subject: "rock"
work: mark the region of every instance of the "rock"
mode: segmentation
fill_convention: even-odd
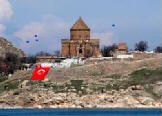
[[[155,101],[155,100],[149,97],[140,97],[140,103],[143,105],[148,105],[146,106],[152,105]]]
[[[27,84],[29,81],[30,80],[25,80],[20,84],[19,88],[26,88]]]
[[[153,87],[153,91],[156,95],[161,96],[162,96],[162,82],[157,82]]]
[[[19,90],[15,91],[14,90],[13,95],[19,95],[21,91],[17,91]]]
[[[140,85],[134,85],[136,86],[132,86],[132,90],[142,90],[144,88]]]

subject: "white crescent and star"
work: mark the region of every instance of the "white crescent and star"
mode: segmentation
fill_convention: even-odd
[[[43,69],[41,69],[37,71],[37,74],[40,75],[44,74],[46,71]]]

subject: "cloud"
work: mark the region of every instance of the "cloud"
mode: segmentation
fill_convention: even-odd
[[[31,22],[25,25],[14,33],[13,35],[19,39],[20,41],[20,48],[22,48],[27,54],[31,53],[34,54],[35,52],[44,51],[52,52],[55,50],[59,50],[60,48],[61,41],[59,41],[65,37],[66,36],[67,38],[68,28],[68,23],[67,23],[62,19],[58,17],[56,17],[52,15],[48,14],[43,17],[41,21],[35,22]],[[38,35],[39,42],[36,42],[35,39],[34,35]],[[27,45],[26,41],[30,41],[29,45],[28,43]]]
[[[114,32],[103,32],[101,33],[92,33],[92,38],[100,39],[100,44],[101,46],[105,45],[109,45],[113,43],[112,38],[114,34],[112,33]]]
[[[6,19],[10,19],[13,14],[13,11],[11,5],[8,0],[0,0],[0,22],[6,20]]]
[[[23,49],[27,54],[35,54],[36,52],[43,51],[53,52],[55,50],[60,50],[61,48],[61,39],[69,38],[69,31],[70,27],[69,23],[65,21],[61,18],[48,14],[43,17],[41,21],[33,22],[31,22],[25,25],[14,33],[14,36],[20,40],[20,45],[19,47]],[[113,35],[113,32],[105,32],[101,33],[92,33],[92,38],[100,39],[100,45],[109,45],[113,43],[112,39]],[[35,39],[34,35],[37,34],[39,39],[39,42],[37,42],[33,39]],[[26,41],[30,41],[29,45],[28,43],[27,45]]]
[[[5,36],[4,32],[5,32],[6,27],[4,23],[5,21],[10,19],[13,14],[13,9],[12,11],[11,5],[8,0],[0,0],[0,36]]]
[[[43,24],[39,23],[31,23],[26,25],[18,31],[14,33],[14,37],[15,36],[24,41],[31,40],[32,40],[32,39],[36,33],[37,34],[40,35],[44,33],[45,31]]]

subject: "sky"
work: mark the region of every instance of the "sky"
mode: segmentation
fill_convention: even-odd
[[[149,46],[149,50],[153,50],[157,46],[162,44],[162,32],[161,28],[162,24],[162,15],[161,10],[162,0],[0,0],[0,36],[7,38],[7,40],[13,43],[16,47],[20,48],[27,54],[34,54],[40,51],[43,51],[52,53],[56,50],[61,50],[61,39],[69,38],[70,34],[70,28],[77,20],[81,16],[84,21],[91,29],[91,39],[100,39],[100,45],[101,47],[115,43],[124,42],[128,44],[128,49],[134,49],[136,42],[142,41],[148,41]],[[35,41],[34,35],[38,35],[38,42]],[[116,25],[115,27],[112,27],[112,23]],[[31,41],[27,44],[26,41]]]

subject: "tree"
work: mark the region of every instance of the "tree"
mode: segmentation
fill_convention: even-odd
[[[157,46],[155,49],[155,52],[158,53],[162,53],[162,44],[161,46]]]
[[[135,50],[138,51],[136,50],[142,51],[142,52],[147,50],[148,48],[148,42],[146,41],[139,41],[139,42],[135,44]]]
[[[21,62],[20,57],[19,59],[18,55],[11,53],[6,53],[6,56],[4,61],[8,66],[10,64],[15,66],[20,64]]]
[[[60,55],[60,50],[55,50],[54,52],[54,56],[55,54],[58,58]]]
[[[32,64],[36,63],[36,57],[34,56],[27,56],[29,57],[25,57],[24,61],[26,62],[24,63]]]
[[[118,47],[116,44],[115,44],[108,46],[104,46],[103,50],[102,48],[101,51],[103,56],[106,57],[112,57],[113,55],[113,54]]]
[[[37,53],[36,52],[36,56],[51,56],[51,54],[47,52],[41,51]]]
[[[18,69],[18,68],[21,64],[21,60],[18,56],[18,55],[11,53],[6,53],[6,58],[5,56],[4,62],[9,68],[8,69],[8,73],[12,73],[11,74],[16,70]]]

